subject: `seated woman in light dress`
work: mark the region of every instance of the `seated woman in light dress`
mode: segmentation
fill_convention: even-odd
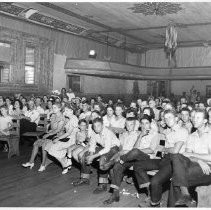
[[[48,132],[41,137],[41,138],[34,142],[32,153],[30,158],[29,162],[22,164],[22,166],[26,168],[29,167],[31,170],[34,166],[34,162],[36,157],[38,153],[39,148],[42,147],[42,148],[48,143],[52,141],[57,135],[61,135],[62,132],[64,127],[65,119],[61,111],[61,104],[54,104],[53,107],[53,113],[51,114],[50,121],[50,128]],[[46,160],[47,152],[44,150],[42,150],[42,163],[38,171],[43,171],[46,167]]]
[[[65,129],[65,133],[61,135],[56,137],[52,142],[49,142],[46,146],[45,144],[44,150],[46,150],[48,154],[56,158],[61,164],[63,168],[63,170],[70,169],[72,164],[72,160],[66,157],[67,151],[67,149],[71,146],[75,144],[76,140],[76,134],[78,130],[78,118],[74,115],[74,111],[72,106],[70,104],[66,104],[65,106],[63,115],[67,118],[68,118],[67,122],[64,127]],[[44,168],[45,166],[45,162],[43,166]]]

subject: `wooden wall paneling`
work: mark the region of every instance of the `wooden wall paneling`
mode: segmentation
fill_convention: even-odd
[[[48,53],[49,65],[46,67],[49,69],[49,73],[48,77],[49,75],[48,80],[49,78],[48,82],[49,80],[48,84],[48,88],[49,90],[53,90],[53,71],[54,65],[53,67],[54,63],[54,50],[53,41],[51,41],[53,40],[49,41],[49,55]]]
[[[53,88],[53,59],[53,49],[51,46],[51,44],[52,42],[44,40],[42,40],[41,45],[41,59],[40,66],[41,64],[40,81],[40,92],[47,92]]]

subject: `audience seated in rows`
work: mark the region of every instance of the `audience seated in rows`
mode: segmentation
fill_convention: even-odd
[[[75,97],[74,93],[63,88],[60,94],[47,96],[27,97],[17,94],[12,98],[8,97],[0,97],[0,136],[9,135],[9,131],[12,125],[12,119],[20,119],[20,134],[21,142],[25,142],[24,133],[36,130],[41,116],[45,114],[48,120],[48,130],[34,142],[31,156],[28,162],[22,164],[23,167],[32,169],[39,149],[42,151],[42,162],[38,172],[44,172],[52,161],[51,157],[57,158],[62,167],[62,174],[71,173],[73,158],[80,166],[80,177],[72,184],[76,187],[90,184],[91,166],[98,170],[98,185],[93,193],[98,194],[107,191],[109,184],[112,191],[111,195],[104,202],[104,206],[120,200],[120,187],[122,180],[128,169],[132,169],[139,189],[146,189],[147,198],[144,202],[140,203],[140,207],[158,207],[162,205],[162,194],[164,185],[171,182],[171,188],[179,189],[180,195],[173,206],[194,206],[196,203],[189,192],[189,187],[206,186],[211,184],[211,99],[207,99],[207,105],[201,100],[201,96],[194,91],[190,91],[190,97],[185,93],[177,102],[175,98],[169,98],[149,96],[147,100],[140,98],[134,100],[128,105],[119,99],[115,102],[109,98],[107,104],[100,95],[89,100],[85,97]],[[147,172],[152,170],[156,172],[152,178]],[[4,151],[7,151],[7,144],[4,143]]]

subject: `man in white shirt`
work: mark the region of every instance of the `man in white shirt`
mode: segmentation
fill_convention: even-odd
[[[205,111],[198,109],[195,113],[193,121],[194,126],[197,130],[189,136],[186,146],[185,152],[182,154],[175,154],[171,156],[172,161],[173,169],[172,183],[174,187],[180,188],[181,193],[181,197],[176,201],[175,206],[195,206],[195,203],[193,202],[188,190],[189,187],[206,186],[211,184],[211,133],[210,129],[206,126],[207,120],[207,115]]]
[[[96,194],[103,192],[107,190],[108,176],[108,170],[104,170],[104,166],[119,150],[120,142],[119,140],[114,133],[107,128],[103,126],[103,119],[101,118],[97,118],[93,120],[93,127],[94,131],[92,134],[89,144],[89,151],[85,153],[82,159],[81,176],[80,180],[76,182],[72,183],[76,186],[87,184],[89,184],[90,172],[90,165],[95,159],[99,158],[99,165],[98,169],[99,177],[99,184],[97,188],[95,189],[93,193]]]
[[[29,110],[25,113],[25,117],[22,118],[29,120],[30,122],[38,124],[39,120],[40,114],[36,108],[33,101],[30,101],[28,102],[29,106]]]
[[[166,123],[169,128],[164,131],[165,139],[166,143],[163,151],[165,154],[162,159],[150,159],[143,161],[139,161],[134,164],[134,169],[137,181],[140,188],[145,187],[150,187],[150,196],[151,200],[147,203],[140,203],[140,207],[159,207],[161,202],[162,194],[162,188],[163,184],[167,182],[171,178],[172,174],[172,170],[171,163],[170,154],[183,153],[185,149],[185,143],[188,137],[188,131],[184,128],[180,127],[177,123],[177,113],[173,110],[166,110],[164,113],[164,119]],[[151,170],[159,170],[157,174],[150,180],[148,176],[146,172]]]
[[[21,117],[20,124],[20,135],[21,137],[23,133],[28,132],[32,132],[36,131],[36,128],[38,124],[40,118],[40,114],[39,113],[35,108],[34,100],[33,102],[32,100],[28,102],[29,106],[29,110],[27,112],[26,110],[25,116]]]

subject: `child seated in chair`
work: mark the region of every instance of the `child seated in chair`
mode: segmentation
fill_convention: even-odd
[[[0,138],[1,140],[1,136],[7,136],[11,133],[9,131],[12,125],[12,117],[8,115],[8,108],[7,110],[6,106],[2,106],[0,109],[0,115],[1,113],[0,120]],[[4,146],[4,151],[6,152],[8,151],[8,147],[6,143]]]
[[[70,159],[73,157],[77,162],[79,161],[78,157],[81,151],[82,152],[87,146],[89,141],[88,134],[88,122],[84,119],[80,119],[78,123],[79,127],[79,131],[76,134],[76,143],[68,148],[67,151],[67,158]],[[62,174],[66,174],[68,171],[68,169],[64,169],[62,173]]]

